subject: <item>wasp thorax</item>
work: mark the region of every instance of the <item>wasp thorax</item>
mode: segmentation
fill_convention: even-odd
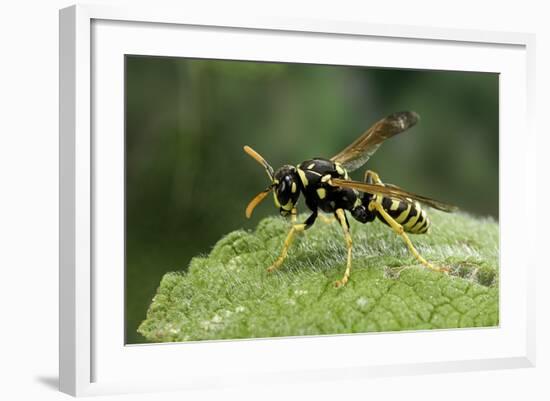
[[[281,215],[286,216],[292,211],[298,199],[300,192],[299,188],[300,182],[295,166],[285,165],[276,171],[273,178],[274,194],[274,201],[277,208],[279,208]]]

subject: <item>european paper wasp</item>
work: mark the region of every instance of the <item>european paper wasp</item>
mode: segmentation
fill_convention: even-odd
[[[347,265],[343,277],[335,283],[336,288],[345,285],[350,278],[352,261],[352,238],[346,212],[350,213],[353,218],[362,223],[373,222],[376,218],[387,225],[402,238],[410,251],[422,265],[432,270],[441,272],[448,271],[448,268],[436,266],[423,258],[413,245],[407,234],[426,234],[430,227],[430,220],[420,203],[447,212],[455,211],[456,207],[405,190],[394,185],[383,183],[376,172],[366,170],[363,182],[350,180],[349,174],[363,166],[385,140],[405,131],[419,122],[419,116],[414,112],[397,112],[377,122],[345,149],[329,159],[317,157],[303,162],[296,166],[285,165],[275,171],[261,155],[248,146],[244,146],[245,152],[263,166],[270,180],[270,185],[251,200],[246,209],[246,217],[250,218],[254,208],[273,191],[274,201],[282,216],[291,216],[292,225],[283,245],[280,255],[268,269],[270,273],[282,266],[295,235],[310,228],[317,219],[319,210],[333,215],[342,227],[347,247]],[[296,205],[301,193],[304,197],[306,206],[313,212],[303,223],[296,223],[297,209]]]

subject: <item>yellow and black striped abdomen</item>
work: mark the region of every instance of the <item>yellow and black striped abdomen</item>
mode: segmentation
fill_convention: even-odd
[[[416,234],[422,234],[427,232],[430,226],[430,221],[425,211],[421,207],[419,203],[415,201],[408,201],[387,197],[382,197],[382,206],[389,215],[404,228],[405,232]],[[376,215],[382,222],[387,223],[382,216]]]

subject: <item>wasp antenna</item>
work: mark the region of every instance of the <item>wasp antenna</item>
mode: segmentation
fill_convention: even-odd
[[[274,172],[273,168],[269,164],[260,154],[250,147],[246,145],[243,148],[245,152],[264,167],[271,181],[273,181]]]
[[[264,200],[267,195],[271,192],[272,187],[270,186],[265,190],[257,194],[249,203],[246,208],[245,214],[247,218],[250,218],[255,207]]]

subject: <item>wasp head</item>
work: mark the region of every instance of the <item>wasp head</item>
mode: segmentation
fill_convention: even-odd
[[[274,201],[282,216],[286,216],[290,214],[299,197],[299,178],[295,166],[286,165],[280,168],[275,172],[265,159],[250,147],[246,146],[244,148],[246,153],[263,166],[271,182],[268,188],[256,195],[249,203],[246,209],[246,215],[249,219],[255,207],[273,190]]]
[[[295,166],[285,165],[277,170],[274,175],[273,184],[273,191],[275,206],[279,209],[281,216],[288,216],[291,212],[297,202],[300,193],[299,188],[300,182]]]

